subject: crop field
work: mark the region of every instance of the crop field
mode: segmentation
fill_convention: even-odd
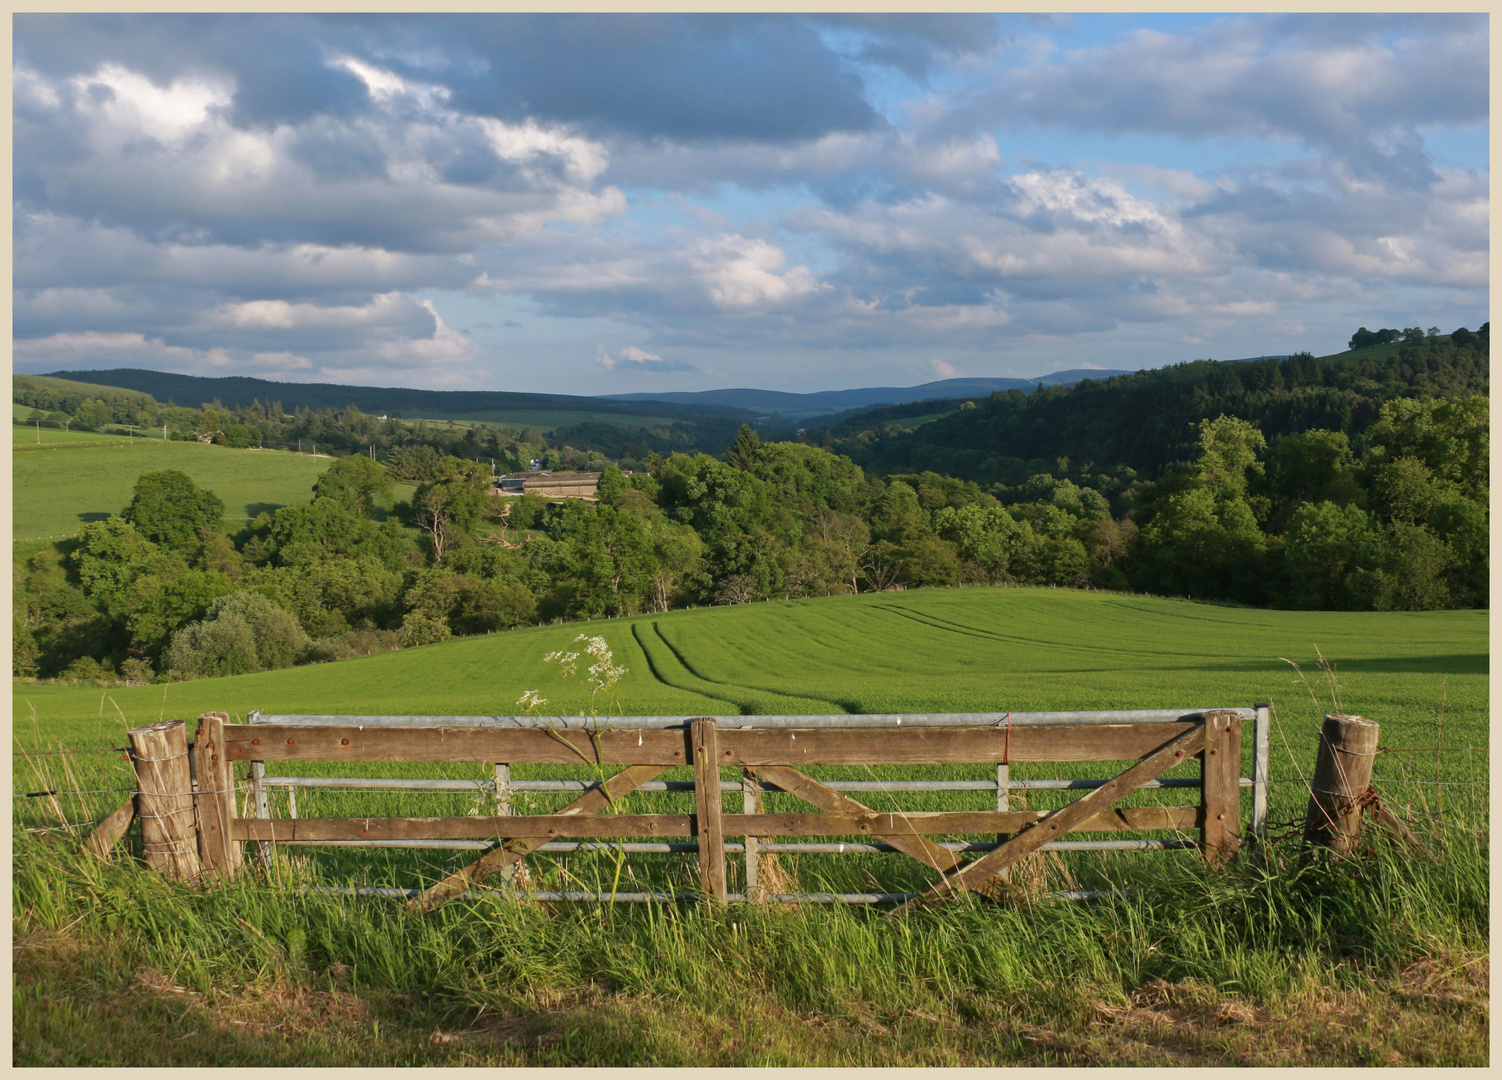
[[[231,526],[291,502],[309,500],[314,481],[333,459],[271,450],[240,450],[197,443],[125,438],[43,429],[44,447],[30,450],[17,445],[12,464],[13,541],[58,539],[76,534],[83,524],[120,512],[130,501],[136,479],[145,472],[171,468],[188,473],[200,487],[211,490],[225,502],[225,522]],[[412,488],[398,486],[398,498],[409,497]]]
[[[1400,615],[1266,612],[1156,599],[1036,589],[964,589],[762,604],[524,630],[305,668],[165,686],[99,688],[17,684],[14,689],[17,954],[16,1061],[48,1064],[955,1065],[1039,1064],[1228,1065],[1484,1064],[1487,1059],[1487,754],[1487,712],[1487,615],[1481,611]],[[207,711],[507,714],[527,689],[549,699],[541,713],[731,715],[761,712],[972,711],[1273,704],[1273,836],[1302,816],[1320,714],[1333,706],[1315,650],[1334,663],[1339,705],[1382,722],[1384,747],[1456,752],[1383,755],[1376,770],[1382,797],[1423,835],[1433,859],[1398,858],[1387,846],[1350,867],[1296,871],[1292,860],[1241,861],[1232,876],[1208,871],[1193,853],[1072,853],[1040,859],[1027,871],[1036,887],[1120,890],[1097,904],[955,902],[899,920],[847,909],[628,905],[623,909],[455,900],[424,917],[391,900],[309,895],[306,885],[422,886],[474,857],[474,852],[283,848],[216,893],[170,883],[129,863],[91,863],[57,820],[94,821],[129,796],[133,777],[117,752],[128,726]],[[596,853],[530,855],[532,886],[571,889],[695,888],[693,856]],[[794,890],[911,891],[932,874],[903,855],[781,855],[775,866]],[[299,790],[298,816],[433,816],[489,813],[489,795],[476,792]],[[542,658],[583,633],[602,636],[629,670],[610,701],[591,697]],[[287,765],[269,772],[485,779],[481,765]],[[959,809],[995,806],[988,791],[858,796],[878,808]],[[823,776],[995,777],[988,766],[817,770]],[[1111,775],[1119,766],[1013,765],[1013,779]],[[623,809],[691,812],[680,793],[635,793]],[[514,778],[590,777],[588,768],[515,766]],[[520,813],[552,809],[569,796],[517,792]],[[1026,792],[1034,810],[1059,805],[1062,793]],[[767,810],[798,809],[791,796],[769,793]],[[273,791],[273,814],[289,814],[285,792]]]

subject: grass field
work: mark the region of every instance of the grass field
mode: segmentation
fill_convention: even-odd
[[[159,431],[154,434],[148,429],[137,433],[133,438],[128,435],[64,429],[55,427],[15,425],[13,429],[13,450],[20,453],[38,452],[59,446],[135,445],[140,444],[171,445],[170,440],[161,439]]]
[[[896,920],[869,911],[669,908],[608,910],[464,900],[420,917],[389,901],[308,896],[305,883],[423,885],[473,854],[322,849],[281,856],[227,891],[208,893],[74,855],[66,833],[19,833],[15,872],[17,1064],[997,1065],[1001,1064],[1232,1065],[1484,1064],[1487,1058],[1486,754],[1384,755],[1377,770],[1384,801],[1412,813],[1436,860],[1401,858],[1385,848],[1346,866],[1304,868],[1278,857],[1212,873],[1192,854],[1072,853],[1034,868],[1048,887],[1129,889],[1113,901],[1082,905],[959,903]],[[521,692],[537,688],[561,714],[588,708],[588,697],[541,658],[584,633],[604,636],[628,669],[613,706],[624,714],[1034,710],[1275,704],[1273,818],[1278,832],[1302,814],[1321,713],[1333,707],[1314,650],[1336,663],[1340,706],[1380,721],[1385,747],[1487,747],[1487,613],[1367,614],[1270,612],[1146,598],[1035,589],[964,589],[760,604],[519,631],[327,665],[161,687],[14,686],[17,750],[120,747],[126,726],[204,711],[509,714]],[[130,766],[106,753],[16,758],[17,791],[76,788],[94,795],[16,800],[18,828],[56,828],[54,807],[73,820],[93,820],[127,796]],[[916,889],[932,873],[903,856],[781,856],[800,889]],[[479,808],[468,794],[301,791],[299,816],[466,814]],[[608,889],[617,866],[608,854],[530,857],[537,886]],[[631,856],[632,887],[692,888],[691,856]],[[983,808],[993,795],[971,792],[902,795],[903,809]],[[364,775],[483,777],[482,765],[357,768]],[[1014,779],[1111,774],[1111,766],[1013,765]],[[876,775],[985,776],[988,766],[874,771]],[[636,794],[631,807],[668,811],[688,796]],[[350,766],[277,766],[273,771],[349,776]],[[516,778],[584,774],[577,769],[517,766]],[[566,797],[521,794],[522,810],[539,813]],[[1060,804],[1062,794],[1028,792],[1033,809]],[[770,794],[768,810],[797,809],[790,796]]]
[[[12,464],[13,500],[13,541],[71,537],[86,523],[118,513],[129,503],[136,479],[145,472],[178,468],[224,501],[226,524],[233,525],[285,504],[310,499],[312,484],[333,459],[271,450],[239,450],[193,442],[135,439],[43,429],[44,447],[27,451],[25,444],[16,446]],[[17,428],[17,440],[23,439],[25,430]]]

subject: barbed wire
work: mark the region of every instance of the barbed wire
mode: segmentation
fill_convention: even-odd
[[[100,824],[103,819],[85,822],[73,823],[64,826],[52,827],[23,828],[15,831],[23,833],[41,833],[74,832],[81,829]]]
[[[1489,748],[1458,747],[1442,748],[1401,748],[1379,747],[1376,753],[1389,753],[1393,754],[1404,753],[1424,753],[1463,752],[1489,754]]]
[[[81,748],[79,749],[67,749],[56,751],[42,751],[12,750],[12,756],[38,757],[43,756],[68,756],[80,754],[93,754],[118,753],[128,757],[130,748]]]
[[[94,789],[77,790],[61,789],[36,792],[14,793],[11,797],[16,799],[71,795],[75,796],[97,794],[124,793],[135,793],[138,789],[134,787],[126,788]]]

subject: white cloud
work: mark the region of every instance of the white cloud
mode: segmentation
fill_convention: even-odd
[[[105,63],[90,76],[80,76],[70,80],[79,111],[94,118],[94,134],[104,146],[119,147],[135,135],[145,135],[167,144],[178,144],[209,122],[211,109],[228,105],[234,88],[223,80],[181,78],[162,88],[144,76],[119,64]],[[43,91],[55,103],[58,95],[49,88]]]
[[[613,355],[607,352],[603,346],[598,346],[595,361],[609,371],[636,371],[661,373],[672,372],[690,372],[699,370],[692,365],[676,360],[666,360],[659,355],[647,352],[635,346],[625,346]]]
[[[697,277],[715,304],[723,308],[747,307],[765,303],[777,303],[799,294],[815,291],[820,285],[806,266],[797,266],[779,274],[786,262],[786,256],[780,248],[764,240],[733,234],[705,237],[695,246],[692,265]]]
[[[944,379],[956,378],[960,376],[959,370],[953,365],[934,357],[930,357],[928,362],[935,374]]]

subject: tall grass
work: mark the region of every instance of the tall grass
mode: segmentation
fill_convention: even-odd
[[[315,894],[306,888],[322,879],[312,865],[284,858],[268,867],[252,862],[242,878],[212,892],[174,883],[128,863],[102,864],[55,839],[18,838],[13,894],[17,940],[65,932],[107,945],[108,967],[158,972],[171,984],[214,1001],[272,986],[339,986],[356,994],[397,993],[423,1002],[427,1020],[452,1027],[488,1014],[535,1014],[587,999],[649,1000],[697,1012],[733,1014],[755,999],[781,1012],[894,1025],[910,1015],[999,1018],[1070,1029],[1089,1025],[1100,1009],[1130,1005],[1134,993],[1157,981],[1266,1009],[1319,991],[1358,988],[1426,957],[1462,957],[1487,951],[1488,865],[1484,835],[1428,833],[1434,859],[1410,858],[1377,835],[1359,859],[1304,859],[1286,845],[1228,871],[1213,871],[1195,858],[1168,859],[1118,875],[1123,894],[1096,903],[996,903],[967,899],[897,916],[839,907],[656,905],[609,909],[543,905],[509,899],[456,900],[424,917],[388,901]],[[649,1063],[618,1046],[611,1059]]]

